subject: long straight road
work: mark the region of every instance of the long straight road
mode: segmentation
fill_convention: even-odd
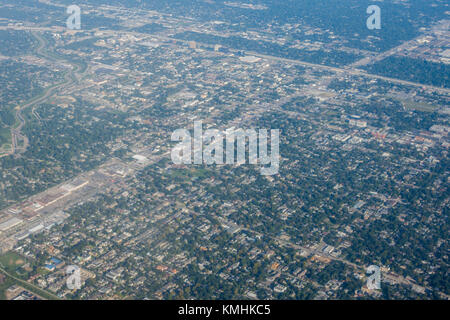
[[[26,290],[29,286],[35,294],[40,295],[40,292],[44,292],[47,295],[51,297],[55,300],[61,300],[61,298],[53,294],[48,291],[38,287],[31,283],[25,281],[16,277],[9,273],[4,269],[0,266],[0,273],[2,273],[25,287]]]
[[[412,86],[439,92],[439,93],[450,95],[450,89],[428,85],[418,83],[404,80],[377,75],[365,72],[361,70],[357,69],[347,69],[316,64],[301,61],[260,54],[255,52],[247,52],[248,54],[263,58],[268,60],[286,62],[294,64],[316,68],[337,73],[344,74],[359,76],[375,79],[378,79],[393,83]]]
[[[375,79],[378,79],[393,83],[412,86],[439,92],[440,93],[450,95],[450,89],[403,80],[369,73],[359,69],[350,67],[335,67],[307,62],[304,61],[291,59],[268,55],[252,51],[246,51],[246,54],[272,61],[283,62],[298,65],[329,71],[339,74],[343,74],[359,76]],[[162,36],[152,35],[156,38],[159,38],[167,41],[178,42],[188,45],[191,41]],[[196,42],[197,44],[205,46],[211,46],[211,44]],[[394,51],[403,47],[403,44],[393,49]],[[131,34],[140,34],[135,32],[128,32]],[[391,53],[389,51],[388,57]]]
[[[368,73],[362,70],[355,68],[350,65],[346,67],[335,67],[307,62],[304,61],[291,59],[268,55],[252,51],[246,51],[247,55],[252,55],[272,61],[284,62],[304,66],[315,68],[341,74],[345,74],[365,77],[374,79],[378,79],[393,83],[412,86],[424,89],[435,91],[444,94],[450,95],[450,89],[409,81]],[[6,27],[0,27],[0,30],[5,29],[39,31],[46,31],[61,32],[64,28],[47,28],[35,27],[13,26],[8,26]],[[172,42],[179,42],[187,45],[191,41],[164,36],[156,35],[152,35],[153,37]],[[121,34],[148,36],[148,34],[131,31],[120,31]],[[402,48],[411,41],[408,41],[391,50],[386,53],[382,53],[378,56],[390,55],[392,50],[396,52],[398,48]],[[117,35],[118,31],[116,30],[102,30],[102,32],[106,34]],[[196,42],[201,45],[207,46],[211,46],[211,44]],[[184,31],[191,31],[187,27]]]

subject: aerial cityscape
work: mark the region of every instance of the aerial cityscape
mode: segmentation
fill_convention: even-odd
[[[450,104],[450,3],[445,0],[146,0],[1,0],[0,9],[0,300],[448,300],[450,296],[449,262]]]

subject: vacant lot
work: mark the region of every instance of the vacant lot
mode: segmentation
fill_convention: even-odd
[[[21,256],[13,252],[9,252],[5,254],[0,256],[0,264],[3,268],[9,272],[13,272],[17,269],[16,268],[21,266],[25,263],[25,259]]]

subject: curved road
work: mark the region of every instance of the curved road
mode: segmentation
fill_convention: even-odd
[[[47,45],[47,42],[40,35],[33,31],[32,34],[39,42],[39,46],[36,50],[36,55],[40,56],[48,60],[69,62],[73,66],[72,70],[66,73],[63,81],[47,88],[39,95],[33,98],[23,106],[18,108],[15,115],[20,124],[16,127],[11,129],[12,141],[12,147],[11,154],[25,152],[29,142],[27,137],[21,133],[21,131],[26,122],[22,114],[22,110],[32,107],[32,114],[40,121],[40,116],[36,113],[35,108],[38,104],[43,102],[53,95],[59,89],[67,85],[71,85],[79,79],[76,75],[79,71],[81,67],[65,59],[57,57],[54,55],[51,56],[46,53],[44,49]],[[24,145],[21,147],[18,146],[18,138],[20,138],[24,141]]]

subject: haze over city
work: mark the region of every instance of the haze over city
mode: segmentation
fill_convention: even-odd
[[[0,300],[341,300],[449,300],[449,172],[450,24],[448,0],[294,0],[195,0],[2,0],[0,7]],[[184,303],[178,314],[214,317],[214,308],[196,309]],[[259,315],[271,313],[263,303],[251,311]],[[243,309],[224,309],[242,315]]]

